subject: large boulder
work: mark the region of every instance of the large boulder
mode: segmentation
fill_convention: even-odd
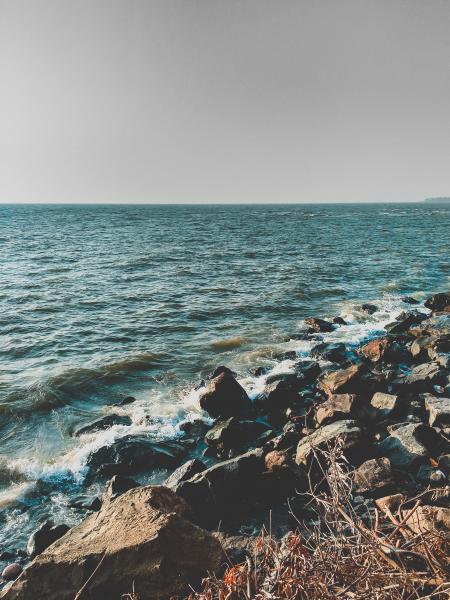
[[[354,364],[346,369],[328,372],[323,375],[320,380],[319,386],[327,395],[340,394],[352,394],[367,393],[371,386],[366,367],[360,364]]]
[[[450,427],[450,398],[438,397],[431,394],[424,394],[425,407],[428,413],[429,419],[429,425],[433,427]]]
[[[181,442],[172,441],[155,442],[145,435],[128,435],[118,439],[109,446],[104,446],[92,452],[87,461],[91,478],[97,475],[103,476],[124,475],[134,474],[145,471],[149,471],[155,468],[173,468],[177,466],[186,452],[186,448]]]
[[[217,524],[222,518],[237,516],[249,509],[260,496],[262,474],[264,470],[264,452],[260,449],[256,449],[229,460],[217,464],[205,470],[188,480],[182,481],[176,487],[177,494],[186,499],[193,510],[196,522],[210,526]]]
[[[365,398],[354,394],[333,394],[324,402],[317,406],[315,416],[316,421],[319,426],[325,425],[338,420],[353,419],[364,421],[369,420],[374,412],[368,404]]]
[[[296,463],[300,465],[305,465],[313,456],[316,450],[320,450],[333,449],[334,445],[339,441],[344,451],[347,455],[352,456],[360,449],[363,441],[363,437],[361,429],[351,420],[341,420],[322,427],[311,434],[306,436],[299,441],[296,452]]]
[[[446,370],[436,363],[428,362],[413,367],[410,371],[399,376],[393,382],[394,389],[404,391],[409,393],[416,392],[422,392],[433,391],[434,385],[445,385],[447,378]]]
[[[443,311],[450,306],[450,292],[446,292],[440,293],[435,294],[426,300],[424,304],[427,308],[431,309],[434,312],[439,312]]]
[[[302,380],[298,378],[295,374],[286,374],[283,378],[268,382],[265,386],[263,391],[258,399],[258,404],[262,406],[263,410],[268,413],[274,413],[282,411],[288,407],[294,405],[299,399],[298,393],[302,387]]]
[[[199,397],[200,407],[207,412],[211,417],[224,419],[244,413],[250,410],[251,406],[251,402],[247,394],[241,385],[236,380],[230,371],[226,370],[219,373],[216,377],[212,378],[200,392]]]
[[[228,450],[241,448],[246,444],[258,438],[258,436],[270,428],[263,423],[256,421],[238,419],[236,416],[229,419],[216,422],[212,428],[205,434],[205,441],[208,446],[213,449],[218,456],[224,456]]]
[[[407,423],[397,425],[389,428],[390,435],[383,440],[379,445],[379,451],[382,456],[389,458],[393,467],[401,469],[414,470],[421,464],[429,462],[430,457],[437,458],[443,450],[443,438],[432,428],[426,425],[419,423]]]
[[[197,581],[201,573],[218,571],[222,561],[222,549],[220,543],[209,533],[192,524],[189,520],[190,510],[186,502],[167,488],[147,486],[130,490],[115,500],[105,503],[101,510],[83,521],[34,560],[9,589],[0,595],[4,600],[73,600],[79,590],[88,581],[84,596],[97,600],[118,598],[134,589],[140,600],[162,600],[174,596],[188,593],[187,585]],[[95,575],[89,580],[95,569]]]

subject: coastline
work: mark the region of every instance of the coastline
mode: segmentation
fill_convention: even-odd
[[[104,498],[77,500],[84,510],[92,513],[91,522],[103,518],[105,530],[116,527],[115,504],[132,522],[133,497],[149,494],[142,502],[161,515],[174,514],[203,528],[222,532],[220,538],[228,557],[246,558],[245,540],[254,541],[263,526],[270,528],[273,539],[281,539],[296,528],[295,519],[309,520],[302,496],[311,482],[320,488],[324,467],[314,454],[338,442],[355,492],[349,500],[355,510],[363,505],[370,521],[381,497],[403,494],[402,504],[409,509],[408,499],[434,489],[425,497],[426,506],[438,507],[448,524],[450,401],[449,375],[450,295],[438,294],[420,304],[412,298],[405,298],[404,311],[391,323],[379,321],[386,333],[366,338],[362,335],[353,343],[340,341],[339,332],[347,326],[344,318],[308,318],[297,342],[305,343],[306,352],[288,350],[278,358],[278,368],[259,367],[254,370],[252,390],[244,390],[246,382],[225,366],[219,367],[192,392],[209,419],[181,422],[177,438],[156,443],[135,435],[114,438],[111,444],[90,451],[87,463],[89,479],[114,477],[113,483],[107,483]],[[50,590],[48,583],[56,573],[61,586],[66,583],[59,572],[68,572],[67,549],[81,530],[85,539],[96,533],[85,521],[68,531],[61,529],[61,523],[49,525],[38,537],[41,551],[16,582],[0,598],[71,598],[92,573],[96,553],[84,556],[80,545],[70,564],[83,565],[69,589]],[[140,570],[138,559],[119,575],[113,567],[117,554],[105,547],[109,563],[102,566],[108,576],[91,579],[93,598],[104,598],[106,584],[119,596],[130,590],[134,579],[140,599],[168,597],[169,581],[155,585],[155,573]],[[196,555],[195,568],[186,564],[186,557],[181,557],[185,582],[179,581],[170,594],[178,594],[194,571],[217,569],[224,560],[217,542],[205,533],[201,543],[211,545],[211,557]],[[137,487],[131,477],[149,466],[173,471],[165,485],[177,495],[163,492],[164,498],[158,496],[160,488]],[[119,554],[132,547],[125,531],[114,531]],[[121,424],[119,420],[93,424],[92,432]],[[375,316],[380,308],[375,304],[363,304],[362,313]],[[175,551],[170,545],[158,551],[169,556]],[[133,540],[136,547],[150,542],[145,538]],[[18,562],[18,570],[29,560],[24,556]],[[145,587],[153,589],[150,597]]]

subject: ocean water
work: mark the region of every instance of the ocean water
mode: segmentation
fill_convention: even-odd
[[[179,422],[204,416],[198,405],[195,384],[220,363],[232,367],[252,397],[264,386],[264,377],[252,377],[252,367],[263,366],[287,372],[294,363],[276,359],[285,350],[293,350],[306,359],[312,343],[296,339],[307,316],[343,316],[349,324],[324,337],[355,344],[375,335],[407,306],[400,300],[403,295],[412,295],[422,302],[429,293],[450,288],[450,206],[439,204],[128,206],[0,206],[0,549],[24,549],[28,535],[45,516],[72,524],[83,516],[68,506],[70,496],[84,488],[88,453],[126,434],[144,434],[155,439],[171,439],[180,435]],[[133,424],[75,438],[71,435],[76,428],[112,412],[130,415]],[[374,302],[380,309],[370,317],[360,310],[361,302]],[[137,402],[120,408],[111,406],[130,394]],[[159,481],[165,473],[149,473],[148,481]]]

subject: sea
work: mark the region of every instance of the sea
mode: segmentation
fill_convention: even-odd
[[[252,399],[262,391],[266,375],[254,376],[255,368],[263,365],[269,373],[293,370],[294,360],[282,358],[287,351],[295,351],[298,360],[306,359],[314,342],[301,339],[305,317],[343,317],[347,324],[322,337],[326,340],[345,342],[349,347],[380,334],[386,325],[408,307],[401,298],[410,295],[421,303],[429,294],[450,289],[450,205],[427,203],[372,204],[222,205],[0,205],[0,553],[24,551],[29,534],[45,519],[73,525],[86,514],[70,506],[74,494],[86,492],[86,462],[91,452],[125,435],[144,435],[156,441],[181,437],[180,422],[206,417],[198,403],[197,383],[220,364],[232,368]],[[73,436],[75,429],[113,412],[131,417],[131,425],[115,425],[104,431]],[[162,482],[168,473],[154,471],[144,475],[144,482]],[[363,303],[374,303],[378,311],[370,315],[360,308]],[[115,406],[129,395],[137,399],[129,405]],[[92,483],[87,492],[102,493]]]

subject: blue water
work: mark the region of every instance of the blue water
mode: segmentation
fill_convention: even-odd
[[[131,431],[159,438],[176,436],[178,421],[202,415],[192,388],[199,379],[222,362],[233,367],[251,394],[263,383],[251,377],[251,368],[262,364],[281,369],[275,358],[283,350],[294,349],[306,357],[308,346],[292,339],[306,317],[344,315],[351,324],[334,335],[353,343],[373,334],[403,308],[400,296],[413,294],[421,301],[427,293],[450,288],[450,206],[439,204],[342,205],[144,206],[0,206],[0,366],[0,518],[4,520],[0,543],[20,545],[43,513],[75,521],[79,516],[67,509],[66,487],[83,484],[85,461],[89,451]],[[133,419],[132,427],[118,426],[101,434],[75,438],[70,435],[74,428],[112,411],[111,405],[130,393],[138,401],[121,410]],[[358,309],[361,302],[377,302],[380,310],[370,319]],[[45,497],[36,491],[43,482],[54,485]]]

